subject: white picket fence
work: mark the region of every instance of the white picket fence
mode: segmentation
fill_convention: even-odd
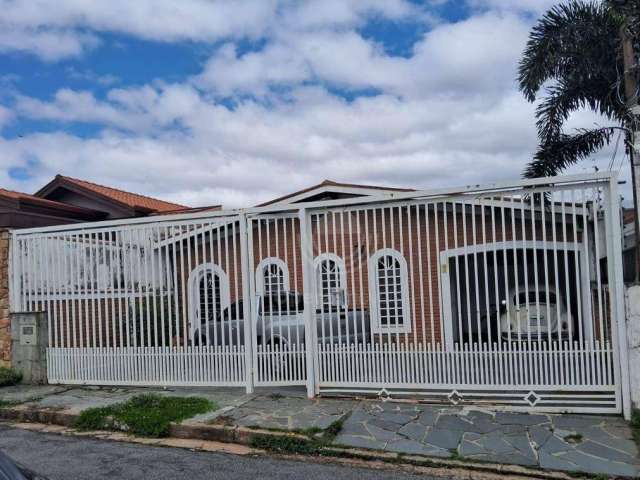
[[[548,411],[619,412],[629,404],[624,342],[619,203],[614,175],[595,174],[490,185],[245,209],[13,231],[11,262],[12,311],[46,311],[49,327],[48,371],[50,383],[125,385],[204,385],[217,386],[306,385],[310,394],[370,394],[417,397],[453,403],[481,402]]]

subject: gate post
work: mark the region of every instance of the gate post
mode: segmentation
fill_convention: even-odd
[[[300,233],[300,247],[302,266],[304,313],[307,377],[307,395],[309,399],[315,397],[316,391],[316,364],[317,354],[316,327],[314,319],[314,309],[312,292],[314,287],[313,276],[313,245],[311,231],[311,222],[306,208],[302,207],[299,211]]]
[[[615,373],[617,370],[622,403],[622,411],[625,419],[629,420],[631,416],[631,406],[630,383],[626,326],[626,320],[624,300],[624,289],[622,259],[622,236],[620,222],[619,200],[616,175],[611,175],[609,182],[609,193],[606,206],[609,219],[610,237],[613,241],[607,242],[608,274],[611,296],[611,320],[617,328],[617,339],[614,334],[612,325],[612,347],[614,351],[614,359]]]
[[[244,212],[239,215],[240,230],[241,268],[243,307],[245,362],[246,393],[249,394],[253,393],[254,389],[253,335],[253,322],[252,303],[250,291],[250,280],[249,251],[253,248],[250,244],[250,238],[247,229],[247,217]]]

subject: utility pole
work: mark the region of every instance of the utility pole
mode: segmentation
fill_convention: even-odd
[[[632,179],[633,199],[635,218],[634,222],[635,250],[635,275],[634,282],[638,284],[640,272],[640,193],[638,189],[640,185],[640,132],[638,128],[640,117],[640,107],[638,103],[638,65],[634,51],[633,39],[627,22],[621,29],[621,33],[624,67],[624,76],[625,98],[632,117],[627,125],[627,143],[629,150]]]

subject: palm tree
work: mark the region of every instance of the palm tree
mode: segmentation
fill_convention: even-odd
[[[608,144],[617,130],[627,132],[627,141],[633,117],[628,106],[632,99],[625,97],[622,34],[638,41],[640,6],[637,0],[607,0],[599,2],[583,0],[571,0],[551,8],[542,16],[532,30],[519,67],[518,76],[519,88],[531,103],[543,94],[536,111],[536,122],[540,146],[523,173],[525,177],[553,176],[575,163],[590,156]],[[608,119],[609,125],[567,132],[563,128],[565,122],[573,112],[587,107]]]

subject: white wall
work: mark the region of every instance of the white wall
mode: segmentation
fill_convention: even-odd
[[[632,403],[636,408],[640,408],[640,286],[636,285],[627,288],[626,296],[627,310],[627,331],[628,337],[629,359],[630,381]]]

